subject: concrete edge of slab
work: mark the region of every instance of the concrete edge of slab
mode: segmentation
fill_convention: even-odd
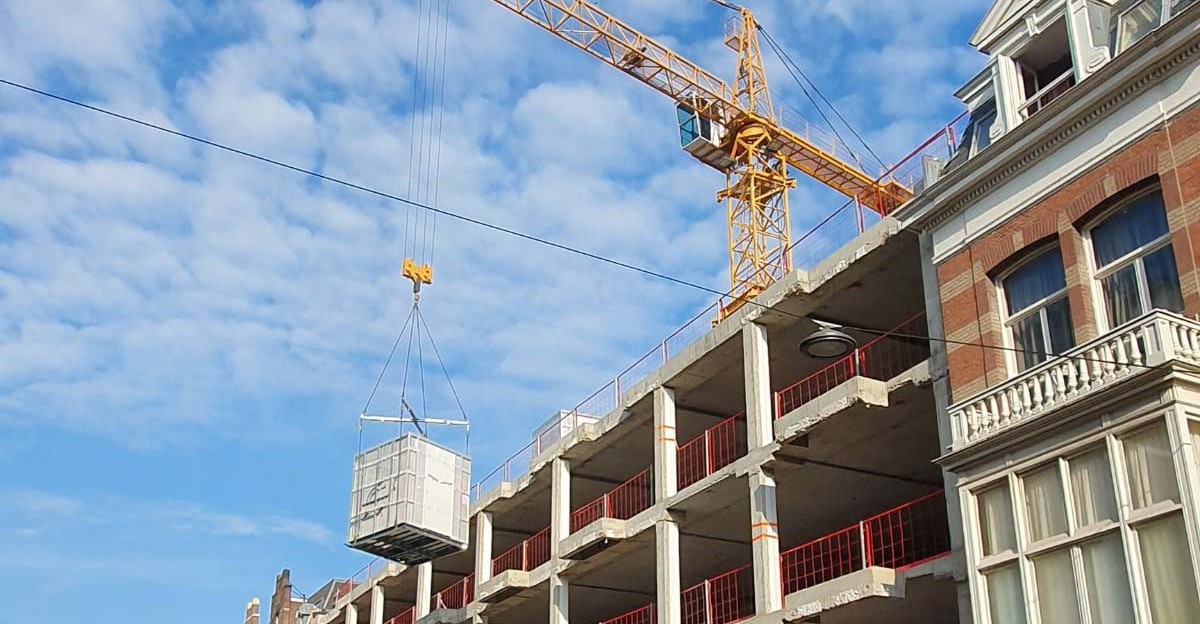
[[[790,594],[785,597],[785,607],[781,618],[785,621],[792,621],[814,616],[822,612],[863,599],[875,597],[892,598],[905,598],[905,575],[889,568],[869,567]]]
[[[821,422],[859,403],[871,407],[888,407],[889,383],[865,377],[853,377],[819,396],[815,399],[789,412],[775,422],[776,437],[777,441],[785,441],[807,432]]]

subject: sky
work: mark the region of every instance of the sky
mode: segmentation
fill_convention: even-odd
[[[436,418],[459,414],[431,351],[435,343],[472,423],[470,450],[478,478],[526,443],[535,427],[558,410],[574,406],[713,300],[705,293],[641,276],[330,184],[0,85],[0,580],[0,624],[37,614],[40,623],[97,622],[238,623],[250,597],[269,598],[275,573],[288,566],[301,592],[352,573],[370,558],[344,546],[353,453],[361,447],[357,418],[412,305],[411,286],[399,273],[406,255],[433,262],[436,282],[424,289],[420,308],[434,340],[414,347],[407,384],[399,354],[384,377],[372,411],[395,412],[401,395],[424,398],[421,411]],[[727,287],[726,215],[713,196],[724,180],[680,151],[672,104],[487,0],[0,0],[0,76],[300,166],[717,288]],[[750,3],[762,24],[885,161],[893,162],[962,111],[952,93],[984,65],[966,42],[987,7],[983,0],[792,0]],[[602,6],[721,76],[732,77],[734,56],[720,43],[727,12],[702,0],[597,0]],[[793,232],[805,232],[842,202],[803,180],[791,196]],[[812,116],[811,107],[779,61],[765,51],[775,101]],[[466,444],[460,430],[439,432],[446,445]],[[366,444],[395,433],[368,426]],[[447,15],[443,32],[431,7]]]

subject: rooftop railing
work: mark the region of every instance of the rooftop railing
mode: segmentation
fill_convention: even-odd
[[[602,417],[612,412],[620,403],[621,394],[639,383],[671,359],[684,351],[712,328],[711,321],[724,306],[724,297],[708,305],[613,378],[565,414],[559,423],[569,425],[572,432],[578,428],[580,414]],[[877,213],[861,202],[851,199],[795,239],[787,251],[791,267],[808,270],[862,233],[880,218]],[[968,115],[964,112],[892,166],[884,167],[877,182],[893,182],[913,190],[925,185],[924,164],[926,157],[947,160],[953,156]],[[535,462],[555,439],[548,443],[544,434],[528,443],[477,482],[472,489],[472,497],[476,501],[504,483],[510,483],[526,474]]]

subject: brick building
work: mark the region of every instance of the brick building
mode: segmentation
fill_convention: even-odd
[[[952,439],[939,460],[950,484],[952,525],[962,530],[972,621],[982,624],[1082,622],[1200,622],[1198,517],[1200,504],[1200,309],[1200,13],[1190,0],[996,2],[970,42],[989,57],[987,68],[959,92],[972,112],[963,147],[925,192],[901,209],[901,219],[921,232],[930,329],[948,342],[933,351],[940,421]]]

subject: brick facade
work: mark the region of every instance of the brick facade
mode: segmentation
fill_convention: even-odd
[[[270,619],[266,624],[296,624],[297,615],[292,595],[292,585],[290,581],[290,569],[284,569],[276,576],[274,592],[271,598],[269,615]]]
[[[1193,242],[1200,243],[1200,107],[1194,107],[1159,127],[1134,144],[1084,174],[1053,195],[1012,218],[938,264],[937,271],[945,335],[950,341],[1004,345],[1003,316],[994,277],[1007,265],[1024,257],[1025,250],[1037,243],[1056,239],[1062,253],[1076,345],[1097,338],[1101,325],[1095,313],[1096,286],[1090,274],[1088,251],[1082,232],[1092,216],[1114,196],[1157,177],[1160,182],[1187,315],[1200,314],[1200,257]],[[1009,375],[1005,351],[963,344],[950,344],[947,349],[952,401],[959,401],[1007,379]]]

